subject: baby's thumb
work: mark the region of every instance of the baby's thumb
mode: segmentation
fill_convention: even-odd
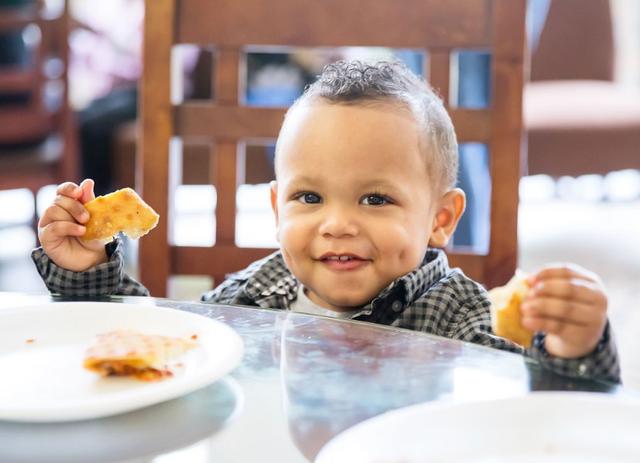
[[[94,181],[91,179],[84,179],[79,186],[82,191],[82,195],[79,200],[83,204],[95,199],[94,188]]]

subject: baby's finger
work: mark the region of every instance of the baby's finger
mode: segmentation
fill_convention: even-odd
[[[60,195],[70,197],[74,199],[78,199],[81,195],[82,191],[78,185],[72,182],[66,182],[59,185],[56,190],[57,195]]]
[[[600,280],[598,276],[594,273],[576,264],[570,263],[564,263],[562,264],[552,264],[543,268],[537,272],[533,277],[534,282],[551,279],[582,279],[595,282],[599,282]]]
[[[47,207],[39,221],[38,226],[40,228],[46,227],[49,223],[57,221],[65,221],[74,222],[75,220],[71,214],[65,209],[55,202],[48,207]]]
[[[584,326],[552,318],[532,317],[524,317],[522,320],[522,325],[529,330],[536,332],[543,332],[549,334],[557,335],[567,339],[581,339],[585,330]]]
[[[586,326],[596,322],[599,323],[606,317],[606,309],[592,304],[587,304],[565,299],[549,298],[536,298],[528,300],[521,305],[521,309],[523,317],[548,318],[578,325]]]
[[[84,204],[94,199],[95,199],[94,186],[94,181],[91,179],[86,179],[81,182],[79,187],[82,192],[81,196],[79,199],[83,205]]]
[[[528,295],[528,299],[533,299],[541,297],[555,298],[595,304],[601,304],[606,306],[606,297],[599,284],[593,281],[576,278],[567,279],[561,278],[556,279],[549,279],[541,281],[536,281]]]
[[[54,205],[58,206],[64,210],[73,217],[74,220],[80,223],[86,223],[89,219],[89,214],[82,204],[78,201],[74,199],[65,196],[59,195],[54,199]]]
[[[85,234],[86,230],[85,226],[73,222],[57,221],[44,226],[40,231],[39,237],[41,242],[54,242],[66,237],[72,236],[73,237],[79,237]]]

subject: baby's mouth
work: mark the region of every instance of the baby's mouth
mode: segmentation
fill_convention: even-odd
[[[333,261],[337,261],[344,262],[352,260],[363,260],[357,257],[345,255],[341,255],[339,256],[330,256],[322,260]]]
[[[357,255],[349,253],[342,254],[332,253],[327,253],[317,259],[331,269],[340,271],[349,270],[354,270],[362,267],[371,262],[371,259],[366,259]]]
[[[329,261],[327,260],[336,261],[341,261],[360,260],[364,261],[371,260],[366,258],[352,252],[326,252],[319,256],[316,260]]]

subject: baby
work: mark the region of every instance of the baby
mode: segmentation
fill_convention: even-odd
[[[607,299],[598,277],[575,265],[549,266],[531,277],[532,293],[522,306],[524,326],[536,332],[532,348],[526,349],[491,333],[490,304],[485,289],[458,269],[449,267],[444,250],[465,208],[465,193],[455,187],[458,162],[456,135],[443,104],[424,81],[399,63],[339,62],[328,66],[288,111],[278,138],[275,163],[276,179],[270,188],[280,250],[226,279],[219,287],[201,297],[205,302],[247,305],[327,315],[407,328],[529,355],[560,374],[619,381],[619,362],[606,314]],[[123,273],[121,248],[118,239],[106,246],[80,241],[88,216],[82,204],[93,198],[93,181],[87,179],[79,185],[64,183],[58,189],[58,196],[40,220],[40,248],[33,251],[33,258],[49,290],[67,295],[86,296],[113,294],[148,295],[146,288]]]

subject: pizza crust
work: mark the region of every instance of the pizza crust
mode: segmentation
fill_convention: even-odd
[[[103,196],[98,197],[84,204],[85,209],[90,213],[90,220],[85,224],[87,232],[80,238],[86,241],[97,240],[108,242],[119,232],[123,232],[132,239],[136,239],[146,234],[158,224],[159,216],[150,206],[146,204],[132,188],[124,188]]]
[[[522,326],[520,305],[526,296],[530,288],[526,278],[526,274],[518,271],[506,285],[501,287],[496,287],[489,291],[489,298],[491,302],[491,315],[493,332],[498,336],[508,339],[526,348],[530,347],[533,339],[533,333]]]

